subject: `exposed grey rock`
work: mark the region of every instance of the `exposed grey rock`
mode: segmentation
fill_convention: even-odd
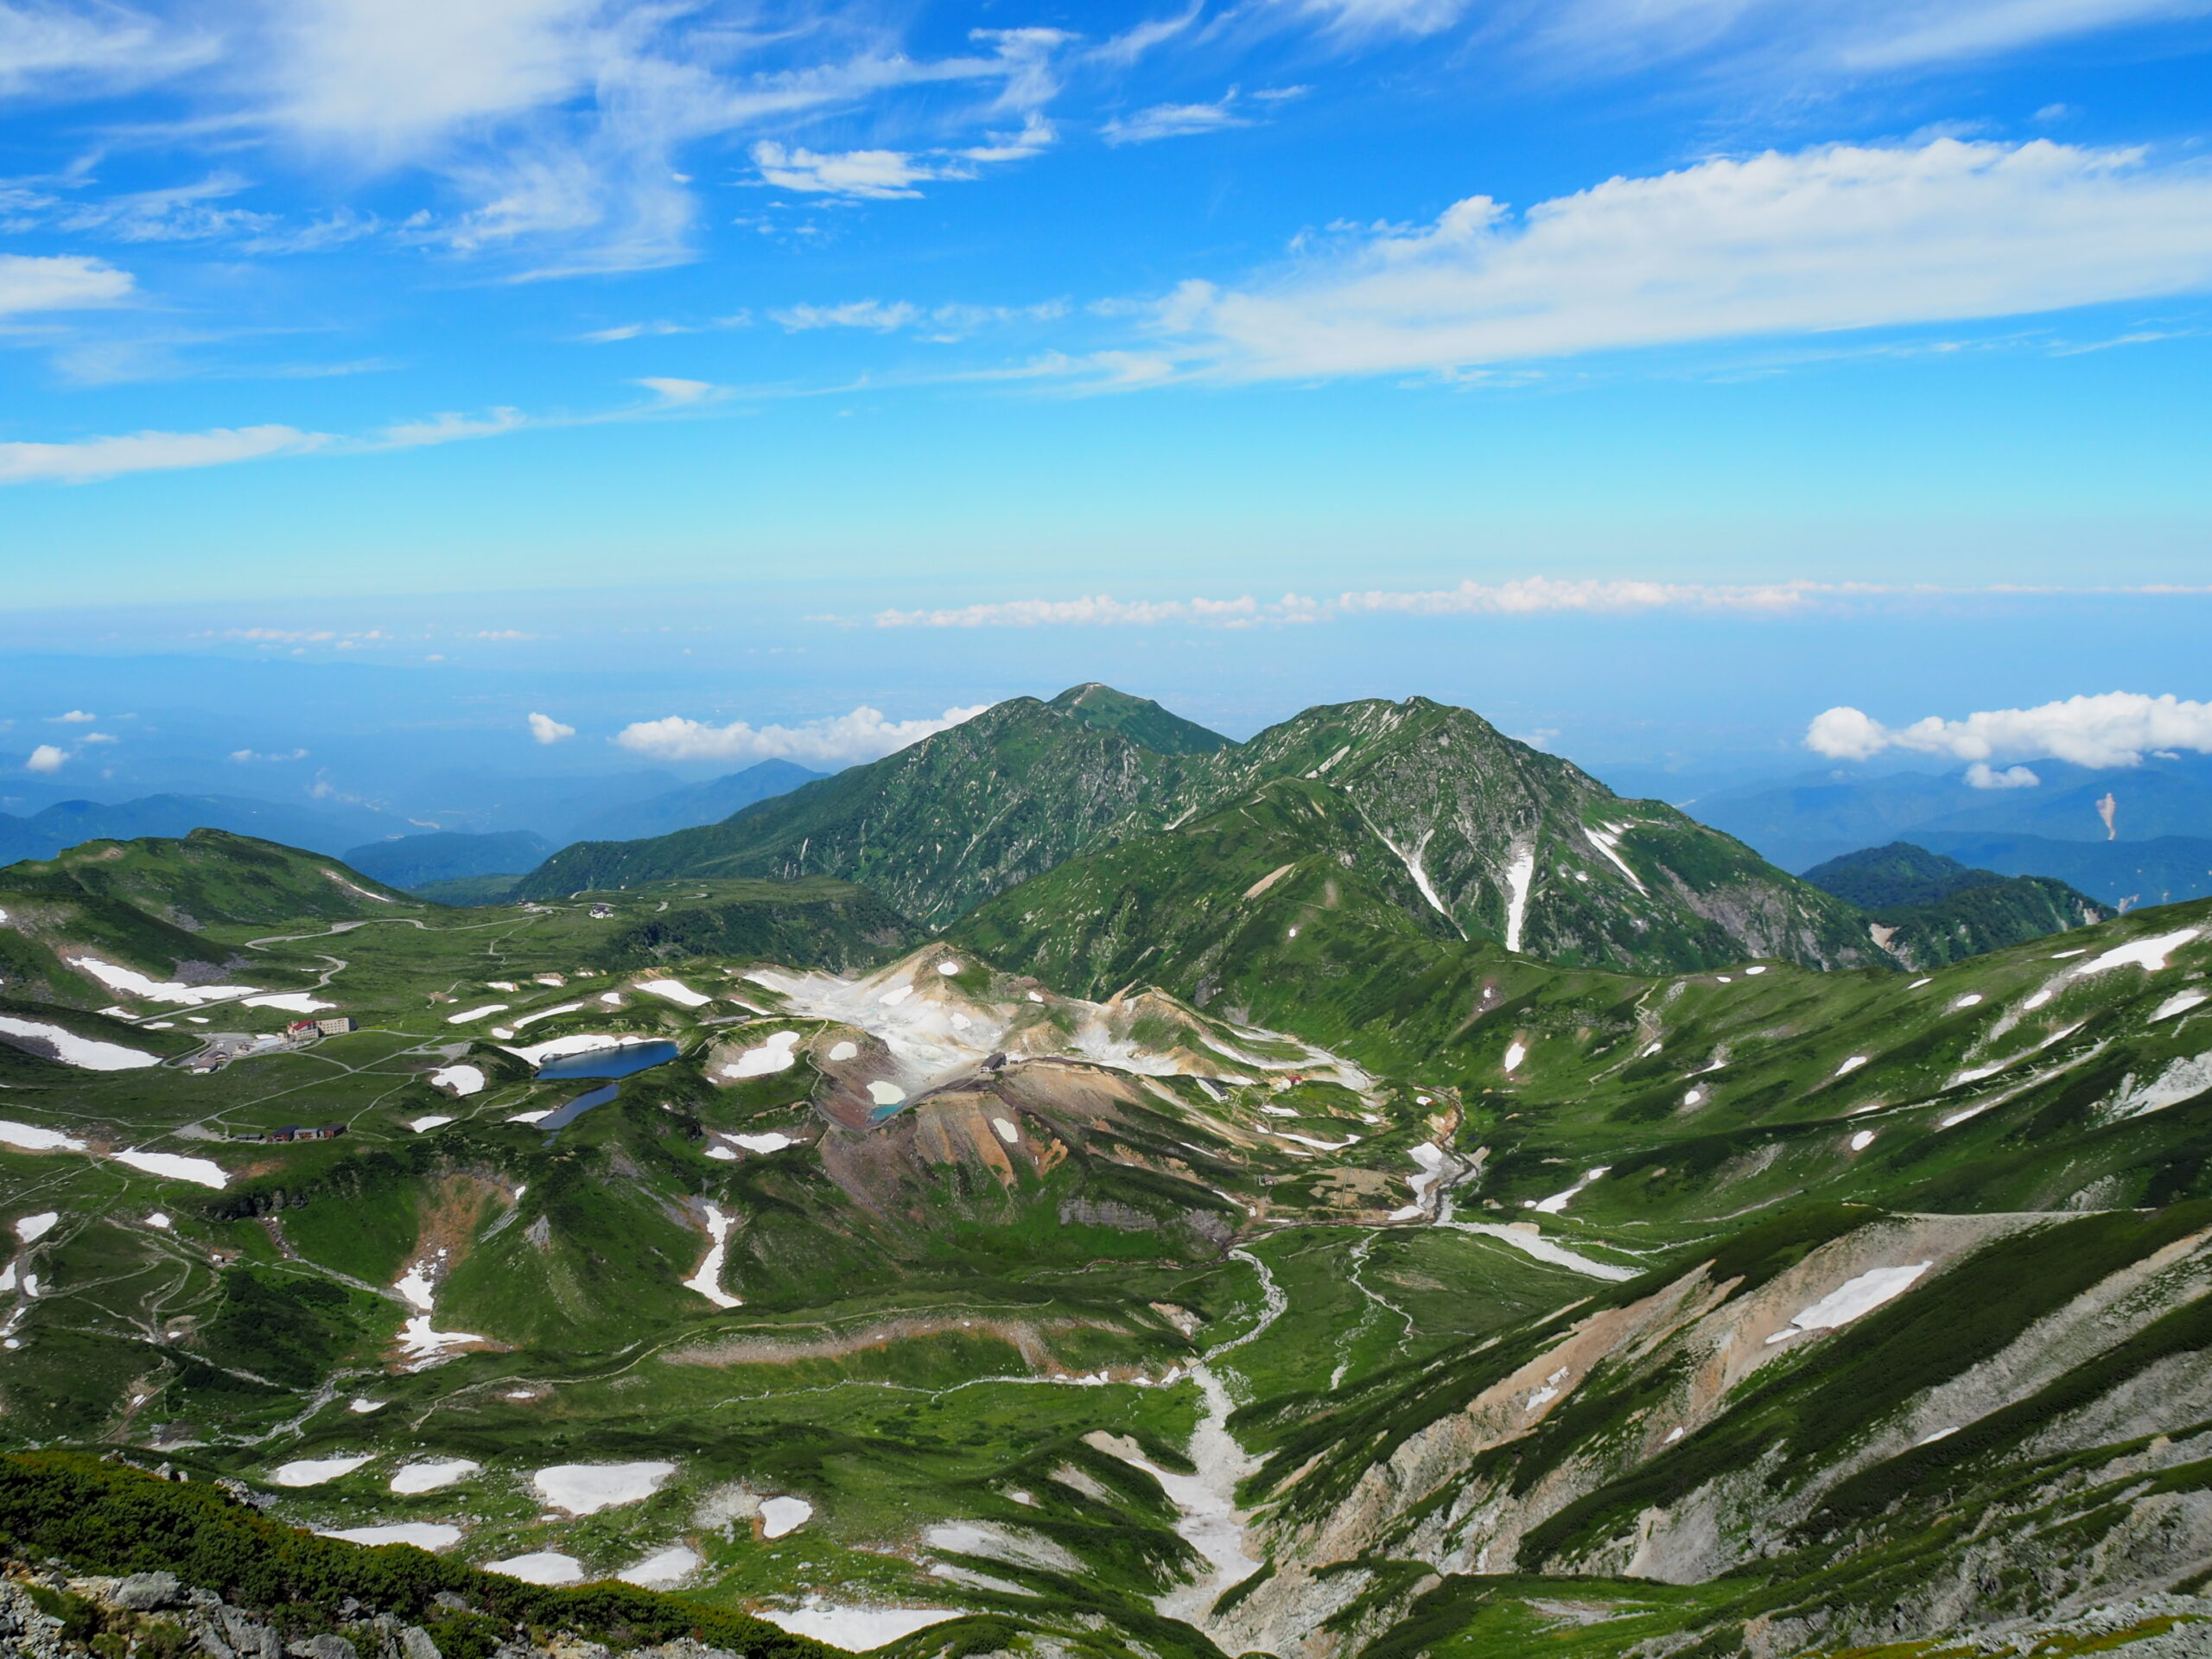
[[[149,1611],[175,1605],[181,1599],[181,1585],[175,1575],[166,1572],[134,1573],[123,1580],[112,1593],[115,1605],[133,1611]]]
[[[329,1633],[320,1633],[289,1644],[284,1650],[295,1659],[359,1659],[354,1643],[344,1637]]]
[[[429,1635],[419,1626],[410,1625],[403,1628],[399,1635],[400,1646],[406,1659],[443,1659],[441,1652]]]

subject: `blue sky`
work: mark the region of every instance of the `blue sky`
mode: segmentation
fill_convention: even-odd
[[[1154,4],[840,5],[608,0],[208,0],[194,4],[0,1],[0,649],[134,662],[134,696],[188,702],[207,654],[380,664],[436,703],[442,674],[485,675],[519,764],[632,759],[605,739],[640,721],[825,721],[865,703],[899,723],[1087,677],[1122,679],[1239,732],[1327,696],[1428,691],[1594,757],[1789,755],[1820,710],[1850,702],[1894,725],[2115,690],[2202,697],[2210,582],[2212,4],[2198,0],[1165,0]],[[558,673],[578,739],[531,743],[518,721]],[[10,732],[51,719],[31,682]]]

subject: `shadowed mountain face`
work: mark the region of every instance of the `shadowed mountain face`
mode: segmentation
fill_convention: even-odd
[[[1314,708],[1241,744],[1198,749],[1202,730],[1106,688],[1078,687],[1048,703],[1018,698],[894,755],[741,812],[722,823],[642,842],[572,846],[530,875],[517,893],[542,898],[690,874],[773,876],[829,874],[869,887],[916,920],[942,927],[995,896],[1068,862],[1209,820],[1243,798],[1281,784],[1312,785],[1314,845],[1299,854],[1395,866],[1389,902],[1459,938],[1491,939],[1552,960],[1633,966],[1686,965],[1760,954],[1826,966],[1881,960],[1843,906],[1662,803],[1624,802],[1569,763],[1510,740],[1474,714],[1418,698]],[[1177,745],[1174,753],[1146,747],[1132,732]]]

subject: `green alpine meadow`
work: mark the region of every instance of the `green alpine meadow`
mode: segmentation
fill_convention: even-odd
[[[1240,743],[1095,684],[990,712],[702,829],[559,851],[491,902],[444,905],[320,855],[227,832],[86,843],[0,870],[0,1532],[12,1563],[0,1613],[19,1651],[500,1655],[602,1650],[1113,1659],[1768,1659],[2205,1651],[2212,1601],[2212,900],[2114,912],[2053,880],[1999,877],[1900,843],[1789,876],[1732,839],[1426,699],[1319,707]]]

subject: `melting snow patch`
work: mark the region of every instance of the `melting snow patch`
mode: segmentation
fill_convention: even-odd
[[[582,1564],[574,1557],[557,1552],[537,1552],[485,1564],[483,1570],[542,1586],[557,1586],[579,1582],[583,1575]]]
[[[893,1084],[879,1080],[868,1083],[868,1089],[872,1101],[878,1106],[890,1106],[903,1103],[906,1097],[904,1090]]]
[[[323,1484],[348,1473],[369,1462],[370,1455],[362,1455],[296,1460],[283,1464],[272,1470],[270,1478],[273,1484],[289,1488],[302,1488]]]
[[[1521,950],[1523,928],[1535,865],[1533,849],[1517,854],[1506,873],[1509,898],[1506,933],[1503,945],[1509,951],[1517,952]]]
[[[2171,1062],[2158,1077],[2146,1084],[2136,1084],[2132,1077],[2126,1080],[2126,1090],[2112,1108],[2111,1117],[2114,1121],[2145,1115],[2194,1098],[2212,1087],[2212,1052],[2193,1057],[2182,1058]]]
[[[1669,1445],[1677,1442],[1683,1437],[1685,1432],[1682,1427],[1677,1426],[1671,1429],[1662,1443]]]
[[[554,1109],[550,1108],[524,1112],[509,1116],[505,1121],[511,1123],[534,1124],[552,1115]]]
[[[782,1132],[771,1131],[753,1135],[729,1135],[726,1137],[747,1151],[759,1154],[766,1154],[802,1144],[799,1141]]]
[[[1662,1046],[1661,1041],[1654,1040],[1640,1052],[1639,1058],[1649,1058],[1660,1052]]]
[[[760,1046],[746,1051],[734,1062],[727,1064],[721,1068],[724,1076],[734,1078],[757,1077],[787,1070],[794,1064],[799,1033],[792,1030],[775,1033]]]
[[[1948,1426],[1929,1433],[1916,1442],[1916,1446],[1923,1446],[1942,1440],[1959,1432],[1956,1426]]]
[[[412,1369],[419,1370],[443,1357],[447,1349],[481,1342],[485,1339],[472,1333],[436,1332],[432,1326],[430,1314],[426,1312],[408,1319],[402,1333],[401,1346],[405,1355],[418,1362]]]
[[[887,992],[879,999],[881,1005],[887,1007],[898,1007],[913,994],[913,987],[910,984],[899,987]]]
[[[1863,1151],[1872,1145],[1876,1137],[1876,1132],[1872,1130],[1860,1130],[1852,1135],[1849,1144],[1851,1151],[1856,1153]]]
[[[14,1224],[14,1230],[21,1241],[27,1245],[45,1236],[59,1220],[58,1212],[46,1211],[20,1218]]]
[[[518,1031],[531,1024],[549,1018],[581,1010],[586,1006],[583,1002],[576,1001],[559,1005],[535,1011],[512,1021],[511,1032]]]
[[[849,1061],[857,1057],[859,1051],[856,1044],[849,1040],[841,1040],[830,1050],[829,1058],[832,1063]]]
[[[161,1153],[127,1150],[114,1154],[115,1160],[157,1176],[184,1180],[219,1190],[226,1185],[229,1173],[210,1160]]]
[[[338,1005],[332,1002],[318,1001],[307,992],[259,995],[244,998],[244,1006],[254,1007],[269,1007],[297,1014],[307,1014],[334,1008]]]
[[[388,1489],[395,1494],[413,1495],[429,1492],[456,1483],[478,1471],[481,1465],[464,1458],[424,1461],[403,1467],[391,1477]]]
[[[1610,1166],[1597,1166],[1588,1170],[1584,1178],[1565,1191],[1526,1205],[1540,1213],[1558,1214],[1564,1211],[1568,1203],[1586,1187],[1606,1173]]]
[[[410,1120],[409,1126],[412,1131],[420,1134],[456,1121],[451,1116],[433,1114]]]
[[[456,1025],[469,1022],[505,1010],[510,1005],[504,1003],[493,1003],[448,1016],[446,1023]]]
[[[702,1565],[702,1558],[690,1548],[679,1544],[663,1548],[619,1573],[620,1581],[652,1589],[666,1589],[681,1584]]]
[[[715,1205],[708,1202],[704,1207],[711,1245],[696,1273],[683,1283],[719,1307],[726,1309],[743,1305],[741,1299],[726,1293],[719,1284],[733,1219]]]
[[[358,1396],[349,1402],[349,1411],[358,1414],[368,1414],[383,1408],[387,1402]]]
[[[2140,967],[2148,971],[2157,971],[2167,967],[2167,957],[2176,950],[2198,938],[2199,930],[2193,927],[2137,940],[2106,951],[2080,964],[2072,970],[2072,977],[2082,978],[2127,964]]]
[[[1876,1268],[1853,1277],[1834,1291],[1793,1317],[1789,1326],[1766,1338],[1769,1345],[1802,1332],[1839,1327],[1873,1310],[1904,1292],[1933,1265],[1929,1261],[1905,1266]]]
[[[487,1081],[486,1073],[478,1065],[463,1064],[449,1065],[435,1070],[429,1074],[429,1080],[433,1086],[447,1090],[457,1096],[465,1097],[483,1091]]]
[[[532,1484],[549,1504],[576,1517],[593,1514],[606,1509],[639,1502],[651,1496],[677,1471],[675,1464],[660,1461],[643,1461],[620,1464],[554,1465],[537,1471]]]
[[[811,1504],[802,1499],[786,1496],[766,1498],[760,1506],[763,1536],[767,1539],[778,1538],[797,1529],[810,1519],[814,1510]]]
[[[50,1047],[55,1057],[64,1063],[86,1070],[109,1071],[148,1068],[160,1064],[156,1056],[122,1045],[84,1038],[56,1024],[0,1014],[0,1033],[38,1041]]]
[[[703,1155],[710,1159],[724,1161],[737,1161],[737,1154],[729,1147],[722,1145],[713,1145],[705,1148]]]
[[[938,971],[941,976],[956,976],[962,971],[962,965],[956,961],[941,961],[938,965]]]
[[[1967,993],[1955,999],[1950,1005],[1952,1010],[1960,1010],[1978,1005],[1985,1000],[1980,993]]]
[[[853,1652],[868,1652],[938,1624],[964,1616],[955,1610],[931,1608],[887,1608],[821,1605],[812,1600],[798,1610],[759,1609],[754,1615],[791,1632]]]
[[[173,1225],[170,1217],[164,1212],[156,1211],[149,1214],[146,1218],[145,1224],[149,1227],[163,1230],[169,1230]]]
[[[1906,988],[1910,989],[1917,989],[1932,982],[1932,978],[1924,976],[1911,982]]]
[[[1027,993],[1027,1000],[1033,1003],[1042,1003],[1045,999],[1039,993],[1033,990]]]
[[[1755,964],[1746,968],[1743,970],[1747,976],[1761,975],[1767,971],[1767,966],[1764,964]]]
[[[1694,1107],[1702,1103],[1707,1097],[1707,1091],[1702,1087],[1693,1087],[1685,1093],[1682,1104],[1686,1107]]]
[[[1010,1145],[1018,1143],[1020,1134],[1016,1124],[1004,1117],[993,1117],[992,1122],[994,1128],[1003,1141]]]
[[[2151,1017],[2152,1022],[2163,1020],[2202,1005],[2209,999],[2206,992],[2200,990],[2185,990],[2176,994],[2159,1005]]]
[[[507,1051],[533,1067],[542,1066],[546,1060],[579,1053],[620,1048],[664,1039],[645,1035],[592,1033],[567,1036],[549,1039],[534,1045],[511,1048]]]
[[[1641,880],[1617,852],[1620,830],[1610,826],[1605,830],[1597,830],[1586,825],[1583,833],[1594,847],[1606,858],[1641,892],[1646,891]]]
[[[672,978],[660,978],[652,980],[638,982],[636,988],[665,999],[687,1007],[698,1007],[709,1003],[711,998]]]
[[[448,1548],[461,1539],[461,1528],[447,1523],[410,1522],[350,1529],[319,1530],[316,1535],[366,1546],[405,1544],[429,1550]]]
[[[258,988],[234,985],[210,985],[191,986],[175,982],[157,982],[128,969],[92,957],[81,957],[72,965],[99,980],[111,990],[133,995],[142,1000],[195,1006],[211,1001],[226,1001],[245,995],[258,995]]]
[[[1868,1063],[1870,1057],[1861,1054],[1855,1054],[1847,1057],[1840,1063],[1834,1075],[1836,1078],[1845,1076]]]
[[[1510,1073],[1516,1068],[1526,1057],[1527,1050],[1523,1044],[1517,1040],[1510,1044],[1503,1060],[1503,1070]]]
[[[2065,960],[2088,954],[2088,947],[2080,947],[2054,954],[2048,959],[2054,960]]]

